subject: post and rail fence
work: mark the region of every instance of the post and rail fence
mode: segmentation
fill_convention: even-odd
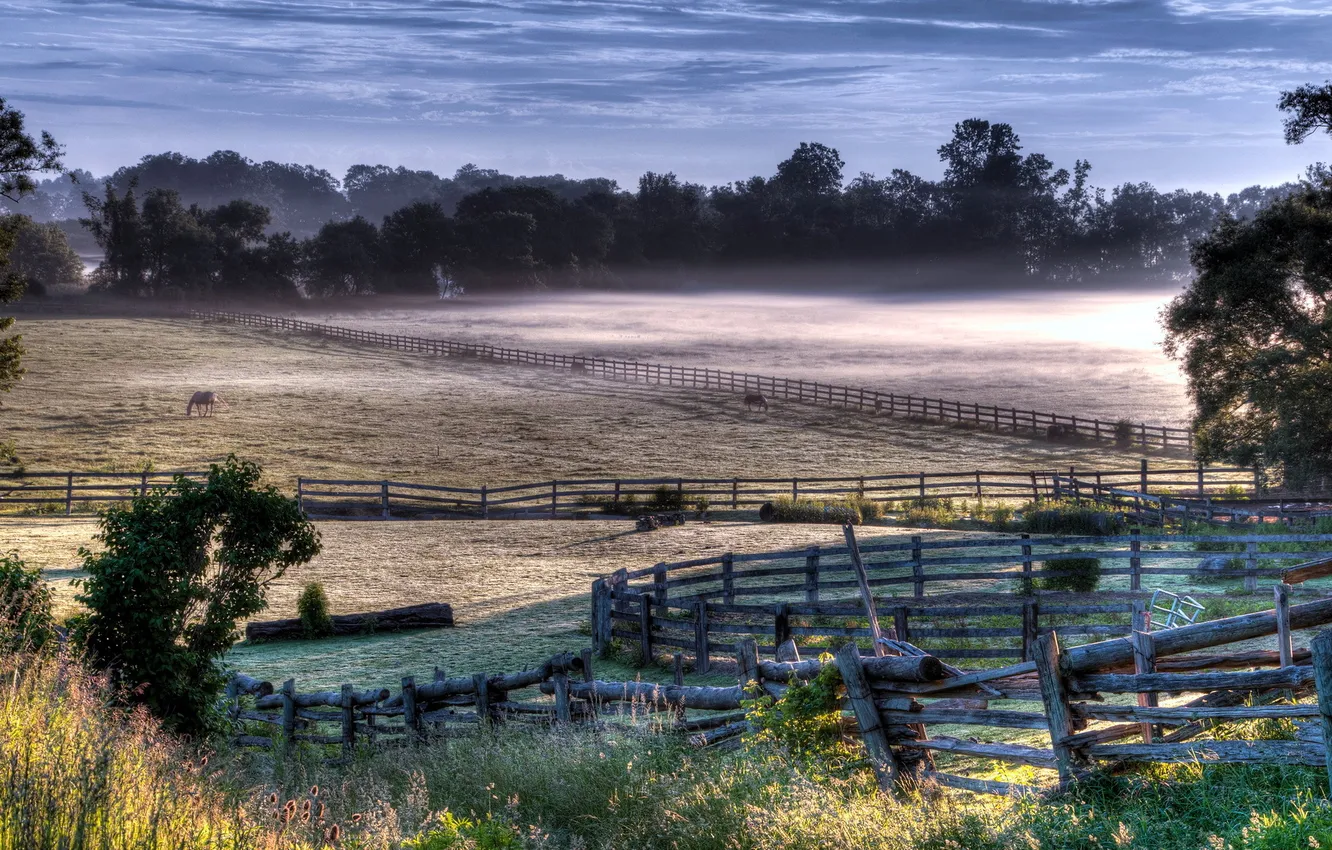
[[[1142,423],[1122,423],[1094,418],[886,392],[864,388],[722,370],[534,351],[483,344],[391,334],[262,314],[191,310],[194,319],[323,336],[363,345],[441,356],[470,358],[558,369],[605,379],[736,393],[760,393],[767,398],[856,409],[893,416],[960,423],[1000,431],[1073,439],[1115,442],[1126,448],[1191,451],[1191,432],[1188,428]]]

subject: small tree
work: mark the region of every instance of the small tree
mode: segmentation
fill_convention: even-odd
[[[1040,580],[1040,587],[1045,590],[1089,593],[1096,590],[1101,576],[1101,567],[1100,560],[1092,557],[1085,557],[1043,562],[1043,569],[1058,573]],[[1080,549],[1073,549],[1072,552],[1080,552]]]
[[[28,568],[15,550],[0,555],[0,651],[9,652],[40,648],[53,634],[51,591],[36,568]]]
[[[172,485],[135,499],[128,507],[114,507],[101,513],[97,538],[105,547],[99,554],[80,549],[87,577],[78,582],[82,592],[77,598],[89,611],[76,623],[76,633],[92,661],[109,669],[131,699],[144,704],[172,730],[190,734],[208,733],[216,720],[214,707],[225,680],[216,662],[238,638],[237,620],[263,611],[267,587],[287,569],[309,561],[320,549],[318,534],[295,502],[272,487],[259,487],[260,467],[231,456],[223,465],[213,465],[205,483],[178,476]]]
[[[305,636],[309,638],[322,637],[333,633],[333,625],[329,610],[328,598],[321,583],[312,582],[306,585],[297,602],[297,609]]]

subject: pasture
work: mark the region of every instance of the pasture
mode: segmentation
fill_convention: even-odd
[[[715,391],[626,384],[539,369],[355,347],[307,337],[200,324],[185,319],[23,319],[28,374],[0,409],[4,438],[16,442],[22,463],[30,470],[200,469],[232,452],[262,464],[275,482],[289,489],[298,477],[393,478],[417,482],[496,486],[558,477],[705,476],[775,477],[996,468],[1126,468],[1137,459],[1103,445],[1065,444],[776,401],[767,413],[746,410],[741,396]],[[185,417],[185,404],[198,389],[214,389],[230,406],[207,419]],[[1053,390],[1044,407],[1069,407],[1059,397]]]

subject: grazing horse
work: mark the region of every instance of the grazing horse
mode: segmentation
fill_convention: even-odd
[[[221,402],[224,407],[229,407],[225,401],[213,391],[195,391],[187,405],[187,417],[191,415],[195,407],[199,408],[199,416],[212,415],[215,403]]]
[[[747,393],[744,398],[747,409],[751,410],[755,407],[761,407],[765,413],[768,409],[768,403],[766,399],[762,394],[756,393]]]

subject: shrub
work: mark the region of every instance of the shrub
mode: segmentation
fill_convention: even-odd
[[[1101,565],[1099,559],[1088,557],[1043,562],[1042,569],[1059,572],[1059,574],[1043,578],[1038,582],[1041,589],[1056,591],[1091,592],[1097,588],[1101,574]],[[1073,548],[1072,552],[1079,552],[1083,550]]]
[[[663,484],[655,488],[652,495],[646,504],[648,510],[654,512],[672,512],[684,510],[684,497],[681,491],[668,485]]]
[[[297,602],[297,609],[304,633],[307,638],[314,638],[332,635],[333,625],[329,610],[328,598],[321,583],[313,582],[306,584]]]
[[[52,603],[50,589],[37,568],[28,568],[14,550],[0,556],[0,651],[12,652],[39,648],[54,635],[51,607]]]
[[[943,527],[951,524],[958,519],[958,515],[953,500],[949,498],[928,497],[913,501],[903,515],[903,520],[906,524],[919,527]]]
[[[828,502],[806,498],[793,499],[784,495],[773,501],[773,521],[789,523],[815,523],[858,524],[862,521],[860,510],[845,503]]]
[[[884,511],[882,503],[867,498],[862,495],[852,495],[846,498],[846,505],[858,511],[862,522],[870,522],[882,519],[884,515]]]
[[[494,819],[489,816],[482,819],[459,818],[447,810],[435,817],[427,829],[415,838],[402,843],[403,850],[505,850],[522,848],[524,844],[521,834],[514,826]]]
[[[1121,534],[1127,531],[1127,521],[1123,515],[1069,501],[1045,500],[1031,503],[1022,508],[1022,529],[1028,533],[1082,535],[1088,536]]]
[[[1126,449],[1132,446],[1135,434],[1135,428],[1133,423],[1126,419],[1119,419],[1114,426],[1114,439],[1116,447]]]
[[[205,483],[178,476],[170,487],[154,489],[125,506],[111,507],[100,514],[98,539],[105,547],[98,553],[80,549],[87,577],[76,582],[82,591],[76,598],[89,610],[76,621],[75,633],[92,662],[109,670],[129,699],[146,705],[170,730],[193,734],[209,732],[219,718],[215,708],[225,680],[216,663],[238,638],[237,620],[264,610],[266,588],[288,568],[308,561],[320,550],[318,534],[294,501],[271,487],[259,488],[260,467],[231,457],[223,465],[213,465]]]

